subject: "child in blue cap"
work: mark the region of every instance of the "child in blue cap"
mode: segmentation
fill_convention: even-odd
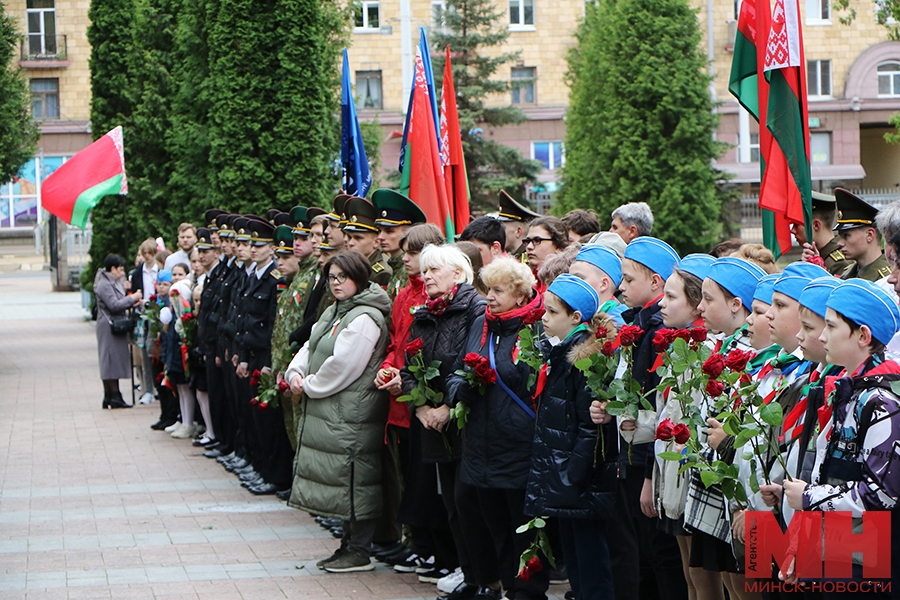
[[[825,327],[819,339],[824,343],[827,363],[844,365],[847,374],[835,382],[821,416],[828,418],[816,440],[816,458],[809,484],[801,478],[783,482],[786,503],[794,510],[849,511],[857,528],[865,511],[893,511],[900,496],[900,468],[896,447],[900,434],[900,399],[890,385],[900,380],[900,364],[884,358],[884,347],[900,329],[900,314],[896,298],[885,290],[866,280],[852,279],[843,282],[832,291],[826,304]],[[862,565],[855,554],[852,567],[853,581],[863,581]],[[892,547],[900,548],[900,535],[893,526],[890,531]],[[894,552],[890,560],[893,569],[900,568],[895,557],[900,553]],[[792,564],[783,575],[789,581],[794,577]],[[882,566],[887,557],[879,556]]]
[[[606,448],[598,448],[600,433],[589,414],[592,397],[583,372],[572,365],[577,359],[593,354],[606,339],[597,339],[587,325],[599,307],[599,297],[587,282],[570,274],[562,274],[551,283],[544,295],[545,313],[542,320],[547,337],[560,340],[547,352],[546,378],[538,399],[531,468],[526,489],[525,512],[530,515],[558,517],[560,539],[573,592],[579,600],[613,599],[614,595],[610,557],[607,542],[607,519],[615,518],[616,478],[616,443],[611,417],[603,424]],[[609,338],[615,337],[614,325],[607,321]]]

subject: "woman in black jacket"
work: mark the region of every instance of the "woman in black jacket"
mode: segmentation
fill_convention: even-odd
[[[525,490],[530,466],[535,422],[535,406],[528,385],[530,367],[518,358],[519,330],[538,321],[543,313],[543,298],[533,290],[536,282],[528,266],[513,259],[496,259],[480,272],[487,291],[488,310],[471,327],[463,350],[453,371],[463,369],[462,357],[470,352],[488,358],[496,374],[496,382],[487,386],[483,395],[471,387],[461,375],[452,375],[448,384],[451,402],[468,404],[470,410],[463,434],[463,451],[460,476],[463,491],[472,490],[468,498],[462,498],[458,489],[457,499],[467,544],[480,546],[482,553],[494,554],[499,570],[499,577],[508,594],[517,599],[545,598],[549,582],[546,570],[534,574],[528,582],[517,578],[519,557],[534,536],[515,533],[515,529],[529,520],[524,513]],[[478,586],[489,586],[477,598],[501,598],[499,584],[486,570],[478,579]],[[491,535],[483,535],[485,526]]]
[[[441,362],[440,375],[429,381],[429,387],[444,394],[444,401],[410,408],[414,413],[410,421],[410,462],[398,520],[426,534],[428,539],[414,540],[415,550],[420,554],[434,554],[434,572],[425,574],[424,581],[434,581],[460,565],[468,581],[472,580],[469,555],[463,542],[454,495],[461,452],[460,436],[455,422],[450,420],[450,410],[445,383],[462,348],[471,325],[484,311],[485,301],[472,286],[473,274],[470,260],[455,247],[427,245],[420,254],[419,262],[425,291],[429,299],[415,314],[410,329],[409,341],[422,340],[421,358],[426,367],[436,360]],[[416,363],[408,352],[404,368],[400,371],[403,395],[408,395],[419,383],[407,367]],[[414,556],[395,566],[395,570],[411,572],[424,557]],[[451,593],[450,598],[464,597]]]

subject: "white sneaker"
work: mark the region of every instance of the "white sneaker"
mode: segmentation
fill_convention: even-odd
[[[455,571],[446,576],[439,579],[436,585],[439,591],[446,594],[450,593],[464,581],[464,575],[458,566]]]
[[[149,392],[147,392],[140,397],[139,403],[143,405],[150,404],[153,402],[154,398],[153,394]]]
[[[196,426],[192,425],[185,425],[182,429],[177,429],[171,434],[173,438],[178,439],[190,439],[194,437],[196,433]]]
[[[165,428],[164,431],[170,433],[174,432],[177,429],[183,425],[180,421],[176,421],[175,423]]]

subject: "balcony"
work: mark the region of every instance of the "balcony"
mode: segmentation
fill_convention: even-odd
[[[20,67],[36,69],[44,68],[49,69],[66,67],[71,63],[67,61],[67,47],[66,34],[27,34],[21,44],[20,51]]]

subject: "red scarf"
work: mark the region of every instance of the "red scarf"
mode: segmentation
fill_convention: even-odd
[[[504,321],[516,318],[520,318],[523,325],[529,325],[535,323],[540,320],[544,313],[544,307],[543,296],[536,292],[534,296],[526,305],[497,315],[492,314],[489,306],[486,307],[485,314],[485,318],[481,343],[482,349],[487,341],[488,321]]]

